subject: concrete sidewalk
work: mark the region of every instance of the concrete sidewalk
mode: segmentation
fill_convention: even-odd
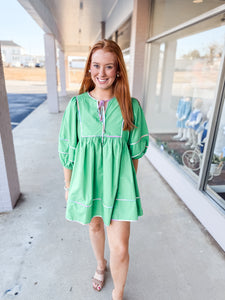
[[[57,147],[58,133],[63,112],[56,114],[48,114],[46,101],[32,113],[18,126],[13,131],[17,162],[22,195],[16,207],[12,212],[0,215],[0,299],[37,300],[86,300],[99,299],[110,300],[113,286],[111,275],[107,271],[106,285],[101,293],[95,292],[91,286],[91,278],[94,273],[96,265],[89,241],[88,227],[79,224],[66,221],[64,217],[65,211],[63,172],[58,158]],[[225,258],[224,253],[150,164],[146,158],[141,158],[139,166],[138,177],[144,212],[144,216],[137,222],[132,224],[130,244],[130,266],[124,300],[225,300]],[[60,106],[63,111],[68,102],[68,98],[61,98]],[[109,261],[109,251],[106,245],[106,256]]]

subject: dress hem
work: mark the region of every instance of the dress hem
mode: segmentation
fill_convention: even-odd
[[[88,223],[83,223],[77,220],[73,220],[66,218],[67,221],[71,222],[75,222],[80,224],[84,226],[87,225],[88,225],[92,222],[91,221]],[[111,219],[111,221],[116,221],[131,222],[137,222],[138,220],[139,219],[135,220],[126,220],[120,219],[122,220],[118,219]],[[97,216],[94,216],[91,220],[95,217],[100,217],[103,221],[103,222],[106,227],[110,226],[111,222],[110,223],[109,225],[105,224],[104,220],[103,220],[102,216],[95,215]],[[141,217],[140,215],[139,217]]]

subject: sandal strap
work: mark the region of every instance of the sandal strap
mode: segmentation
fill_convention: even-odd
[[[93,277],[92,279],[92,283],[93,281],[94,283],[99,285],[102,286],[104,285],[104,281],[99,280]]]
[[[102,270],[96,269],[96,273],[100,275],[104,275],[106,270],[107,269]]]

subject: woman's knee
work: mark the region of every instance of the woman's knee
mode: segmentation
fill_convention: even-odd
[[[110,254],[115,257],[116,257],[121,261],[123,261],[129,257],[129,248],[127,243],[122,243],[123,242],[119,243],[115,243],[114,245],[114,243],[110,245]]]
[[[94,217],[91,221],[89,225],[89,228],[91,232],[96,233],[101,231],[104,230],[104,224],[102,218],[98,217]]]

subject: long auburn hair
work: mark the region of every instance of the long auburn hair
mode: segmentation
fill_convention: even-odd
[[[116,77],[115,82],[114,80],[113,87],[114,95],[119,103],[124,122],[124,126],[123,130],[132,130],[135,126],[133,123],[133,114],[132,103],[130,95],[127,72],[122,52],[120,48],[116,42],[109,40],[104,39],[98,42],[92,47],[87,60],[84,72],[84,75],[79,92],[81,94],[88,91],[88,92],[92,91],[95,87],[95,85],[91,78],[90,69],[91,61],[93,53],[99,49],[103,49],[104,51],[114,53],[117,59],[117,72],[119,73],[119,77]]]

